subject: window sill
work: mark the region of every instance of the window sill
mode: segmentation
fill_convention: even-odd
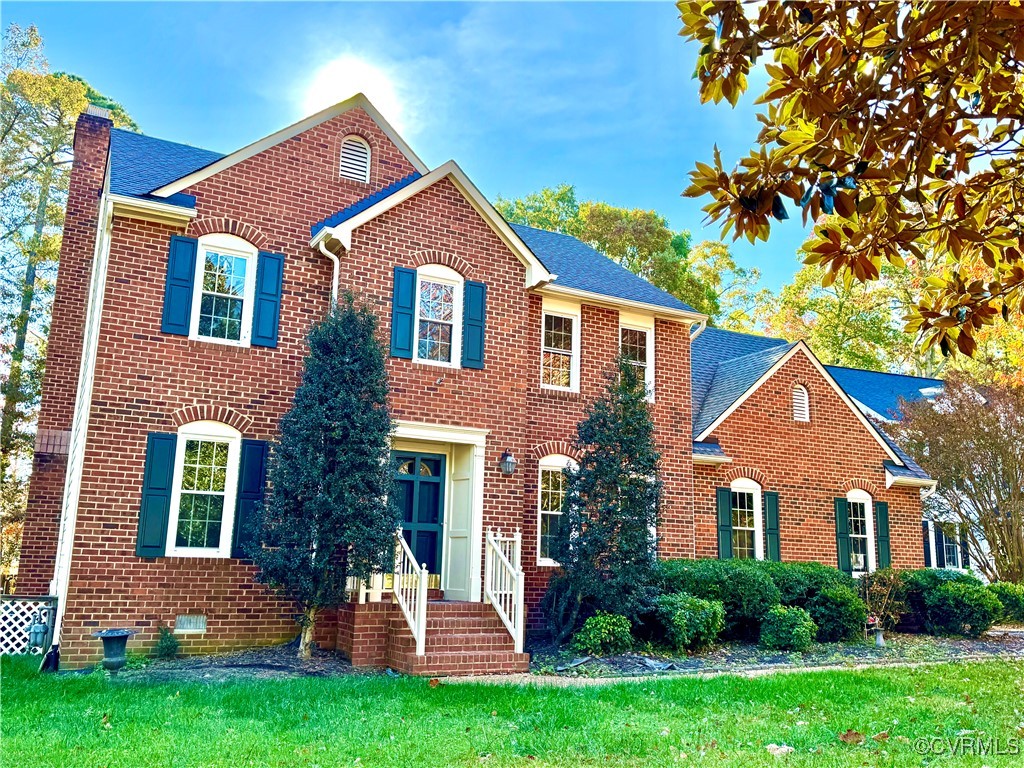
[[[206,549],[169,549],[164,556],[168,558],[189,559],[230,559],[230,553],[218,550]]]
[[[552,560],[548,558],[538,558],[536,565],[539,567],[545,567],[556,568],[561,566],[557,561]]]
[[[574,401],[582,399],[579,390],[566,389],[540,385],[539,390],[541,395],[555,399],[570,400]]]
[[[415,364],[435,368],[440,368],[453,371],[462,369],[462,366],[449,362],[433,361],[424,359],[414,358],[410,361]]]

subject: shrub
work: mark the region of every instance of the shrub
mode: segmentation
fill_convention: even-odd
[[[710,646],[718,637],[724,626],[724,609],[721,601],[707,600],[683,593],[663,594],[657,601],[656,618],[662,630],[662,637],[667,644],[677,651],[696,650]]]
[[[908,609],[921,623],[926,623],[926,608],[925,604],[926,596],[933,590],[946,583],[960,583],[975,586],[982,586],[982,582],[972,574],[962,571],[950,569],[936,569],[926,568],[918,570],[903,572],[903,579],[905,587],[905,597]]]
[[[852,577],[836,568],[816,562],[786,562],[760,561],[757,566],[765,571],[779,590],[781,603],[787,606],[806,607],[811,600],[826,590],[839,587],[854,588],[855,583]]]
[[[584,654],[597,656],[624,652],[632,647],[631,624],[630,620],[624,616],[599,611],[594,615],[588,618],[574,636],[572,645],[575,650]]]
[[[858,587],[859,595],[866,605],[869,616],[875,617],[882,629],[890,629],[896,626],[907,611],[906,598],[906,587],[903,573],[888,567],[862,576],[859,581]]]
[[[166,626],[159,626],[159,637],[154,647],[154,653],[157,658],[164,659],[173,659],[177,657],[180,649],[180,642]]]
[[[998,582],[989,585],[989,589],[1000,601],[1003,606],[1002,620],[1024,623],[1024,584],[1018,584],[1007,582]]]
[[[823,590],[807,602],[806,610],[817,625],[817,641],[822,642],[835,642],[853,639],[862,635],[868,615],[866,606],[850,586],[834,586]]]
[[[811,646],[817,633],[817,626],[806,610],[798,607],[788,607],[777,605],[769,610],[761,625],[760,644],[765,649],[803,652]]]
[[[767,573],[752,562],[740,560],[674,560],[660,563],[661,586],[665,593],[683,592],[707,600],[722,601],[725,613],[724,637],[750,639],[758,636],[762,620],[770,609],[780,603],[779,591]]]
[[[984,586],[958,581],[948,581],[942,583],[925,593],[925,629],[932,634],[952,634],[978,637],[996,621],[1004,609],[998,598]]]

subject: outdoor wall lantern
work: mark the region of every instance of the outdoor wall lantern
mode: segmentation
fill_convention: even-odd
[[[29,628],[29,644],[31,648],[38,648],[42,649],[45,643],[48,629],[47,624],[43,622],[40,612],[34,612],[32,619],[32,623]]]
[[[512,453],[509,449],[505,449],[500,458],[499,464],[502,474],[509,476],[513,475],[517,466],[517,461]]]

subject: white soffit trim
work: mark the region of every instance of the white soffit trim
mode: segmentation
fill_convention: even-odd
[[[556,278],[555,282],[545,284],[537,291],[543,295],[561,296],[574,298],[582,303],[619,310],[626,309],[650,314],[659,319],[690,323],[706,321],[707,317],[703,315],[622,298],[614,297],[559,285]]]
[[[420,173],[425,174],[429,169],[363,94],[359,93],[348,99],[321,111],[240,149],[186,176],[154,190],[151,194],[161,197],[170,196],[286,140],[290,139],[311,128],[357,107],[363,108],[387,136],[400,150]]]
[[[503,219],[454,161],[450,160],[442,165],[335,227],[323,227],[309,244],[315,249],[326,240],[335,240],[347,251],[351,249],[353,232],[359,227],[406,201],[443,178],[449,178],[460,192],[505,244],[527,268],[527,287],[533,287],[556,279]]]
[[[750,387],[724,412],[705,430],[692,439],[696,442],[703,441],[736,410],[763,384],[768,380],[787,362],[798,352],[802,352],[808,359],[816,370],[850,409],[887,455],[897,465],[904,466],[904,462],[898,457],[855,403],[840,386],[813,354],[805,342],[800,340]]]
[[[143,199],[113,194],[109,194],[107,198],[111,204],[114,217],[134,218],[168,224],[179,224],[186,223],[197,216],[196,210],[163,202]]]
[[[484,447],[489,430],[476,428],[398,420],[395,424],[393,437],[397,439],[425,441],[439,443],[451,443]]]
[[[718,465],[732,463],[733,459],[727,456],[717,457],[719,456],[704,456],[696,454],[692,454],[693,463],[699,465]]]
[[[932,490],[937,487],[937,481],[931,479],[896,477],[886,470],[885,476],[886,478],[886,488],[893,487],[911,487]]]

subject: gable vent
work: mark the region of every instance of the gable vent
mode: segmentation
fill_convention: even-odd
[[[348,136],[342,141],[340,175],[344,178],[366,183],[370,181],[370,148],[366,141],[356,136]]]
[[[801,385],[795,385],[792,394],[793,420],[799,422],[809,422],[810,420],[808,391]]]

